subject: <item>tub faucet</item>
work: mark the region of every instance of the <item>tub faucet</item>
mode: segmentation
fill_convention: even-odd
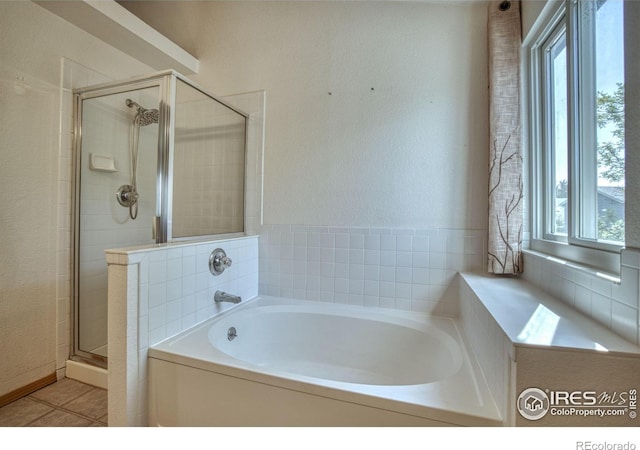
[[[241,297],[239,296],[232,295],[222,291],[219,290],[215,292],[214,297],[214,301],[217,303],[224,302],[228,302],[236,304],[241,302]]]

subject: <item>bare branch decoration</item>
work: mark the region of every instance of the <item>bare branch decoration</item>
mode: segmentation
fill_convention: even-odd
[[[488,190],[489,214],[487,252],[489,272],[500,274],[520,274],[523,269],[522,242],[523,234],[523,181],[521,145],[520,104],[520,89],[519,74],[521,33],[520,18],[520,1],[512,1],[509,10],[499,11],[497,7],[499,0],[492,0],[489,4],[488,31],[489,75],[489,90],[490,106],[489,111],[490,133],[488,162]]]

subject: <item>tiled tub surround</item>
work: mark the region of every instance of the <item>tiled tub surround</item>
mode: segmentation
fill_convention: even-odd
[[[639,330],[640,326],[639,303],[639,295],[640,251],[636,249],[623,249],[621,256],[621,269],[619,279],[548,257],[538,253],[526,251],[524,255],[524,279],[539,287],[563,302],[595,320],[597,322],[633,343],[640,344]]]
[[[147,399],[147,355],[149,346],[180,332],[232,305],[214,305],[213,294],[218,288],[250,299],[258,294],[258,261],[260,261],[260,294],[377,307],[455,315],[458,310],[456,286],[450,282],[459,270],[483,270],[485,234],[482,230],[436,230],[320,227],[275,225],[262,227],[259,242],[257,236],[214,242],[107,251],[109,267],[109,409],[110,425],[121,426],[146,425]],[[208,255],[217,247],[223,247],[235,263],[220,277],[214,278],[208,271]]]
[[[456,229],[367,228],[295,225],[264,225],[260,234],[260,291],[262,295],[425,312],[453,316],[458,312],[457,291],[450,289],[455,274],[460,271],[483,271],[486,264],[486,230]]]
[[[216,290],[222,290],[249,299],[258,295],[258,236],[251,236],[196,243],[166,245],[106,251],[109,276],[109,426],[145,426],[147,418],[147,355],[149,346],[155,344],[168,337],[179,333],[231,306],[227,303],[215,305],[213,297]],[[232,260],[232,265],[219,276],[213,276],[209,270],[209,257],[212,251],[218,247],[222,248]]]
[[[458,278],[461,304],[460,317],[465,334],[481,367],[493,397],[506,425],[536,425],[521,418],[516,411],[516,398],[523,389],[530,387],[577,390],[619,390],[637,388],[637,374],[640,369],[640,348],[523,279],[479,274],[463,273]],[[610,425],[602,421],[586,419],[581,421],[573,417],[573,421],[537,423],[544,426],[555,425],[587,426]],[[614,421],[611,425],[626,426],[629,422]],[[549,363],[553,359],[565,362],[561,365]],[[522,383],[536,384],[531,386]]]

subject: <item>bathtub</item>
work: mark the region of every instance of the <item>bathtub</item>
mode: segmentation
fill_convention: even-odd
[[[267,297],[259,297],[237,305],[197,326],[149,348],[149,424],[153,426],[501,426],[502,420],[476,362],[470,354],[454,319],[415,313]]]

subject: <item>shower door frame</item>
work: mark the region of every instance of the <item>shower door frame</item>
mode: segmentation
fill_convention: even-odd
[[[156,212],[154,222],[156,244],[195,239],[199,240],[221,235],[198,236],[173,239],[172,234],[172,196],[174,144],[172,137],[175,133],[175,110],[178,79],[218,103],[244,117],[245,123],[245,167],[244,188],[246,196],[246,177],[248,126],[249,115],[221,100],[200,87],[195,83],[174,70],[167,70],[147,75],[74,89],[73,114],[73,181],[72,222],[71,227],[73,247],[72,252],[71,315],[73,323],[71,334],[70,359],[95,365],[106,368],[108,358],[79,348],[79,300],[80,223],[80,201],[82,138],[82,105],[84,100],[135,91],[154,87],[158,87],[159,105],[156,192]],[[243,229],[246,229],[246,210],[245,223]],[[237,235],[243,233],[231,233]]]

